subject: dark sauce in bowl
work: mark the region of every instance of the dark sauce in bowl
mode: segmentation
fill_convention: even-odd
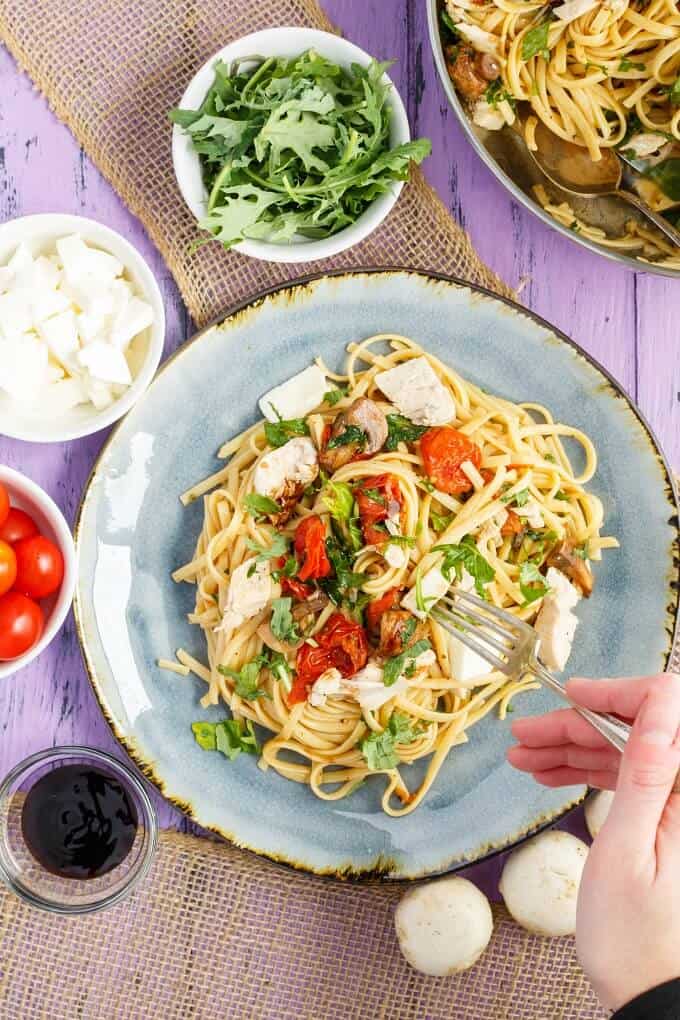
[[[137,811],[128,794],[119,781],[107,772],[87,766],[74,764],[62,766],[47,773],[34,784],[26,796],[22,812],[22,832],[25,844],[38,863],[49,872],[60,877],[74,879],[91,879],[107,874],[123,862],[133,846],[138,825]]]

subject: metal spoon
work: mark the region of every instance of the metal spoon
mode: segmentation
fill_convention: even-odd
[[[563,190],[582,197],[595,197],[610,195],[620,198],[636,208],[676,245],[680,248],[680,232],[667,220],[653,210],[636,193],[621,188],[623,169],[621,160],[616,152],[610,148],[602,149],[602,159],[594,163],[586,149],[564,140],[551,132],[540,120],[535,129],[536,150],[529,150],[534,162],[550,181]]]

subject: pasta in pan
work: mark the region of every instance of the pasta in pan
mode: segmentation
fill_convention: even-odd
[[[473,725],[495,708],[503,718],[513,697],[537,686],[528,676],[509,679],[469,653],[431,618],[430,609],[451,583],[464,585],[540,628],[545,657],[567,655],[577,620],[571,611],[580,596],[591,594],[593,579],[589,563],[617,541],[601,536],[603,506],[585,487],[598,463],[592,442],[581,430],[555,422],[547,409],[534,404],[514,404],[484,392],[405,337],[388,334],[349,344],[346,372],[339,376],[320,364],[271,393],[267,417],[222,446],[226,466],[182,496],[184,503],[204,499],[204,521],[192,561],[174,572],[174,580],[196,584],[196,604],[189,620],[203,629],[207,646],[207,666],[180,649],[176,658],[207,683],[202,705],[227,704],[234,718],[223,723],[194,723],[198,743],[234,756],[239,750],[261,752],[260,766],[307,785],[320,798],[337,801],[375,772],[385,775],[382,806],[390,816],[408,813],[420,804],[452,748],[467,741]],[[276,418],[275,392],[285,408],[301,378],[321,385],[315,395],[295,390],[305,410],[300,416]],[[410,790],[407,764],[427,758],[425,778]],[[576,475],[564,447],[570,439],[582,448],[584,467]],[[252,723],[270,734],[260,751]]]

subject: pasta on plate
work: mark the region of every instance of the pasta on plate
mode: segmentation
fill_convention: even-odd
[[[515,404],[484,392],[405,337],[388,334],[349,344],[346,372],[338,375],[319,362],[264,396],[259,404],[266,417],[221,447],[227,465],[183,495],[183,502],[204,499],[204,521],[192,561],[174,572],[174,580],[196,584],[196,608],[189,618],[206,636],[207,666],[180,649],[176,671],[191,670],[207,684],[202,705],[227,704],[233,716],[220,723],[193,723],[194,735],[203,748],[221,750],[231,758],[241,752],[260,753],[260,766],[307,785],[320,799],[339,800],[374,773],[384,774],[383,810],[401,816],[418,807],[452,748],[467,741],[472,726],[495,708],[503,718],[513,697],[538,685],[529,677],[507,678],[470,652],[431,618],[430,609],[452,584],[461,585],[537,626],[544,662],[558,670],[565,666],[578,621],[572,609],[594,588],[591,566],[617,540],[602,536],[602,503],[584,487],[596,470],[596,452],[590,439],[577,428],[555,422],[547,409],[533,403]],[[424,780],[411,790],[407,765],[427,758]],[[581,446],[584,467],[576,474],[564,446],[571,441]],[[253,723],[271,734],[260,749]]]

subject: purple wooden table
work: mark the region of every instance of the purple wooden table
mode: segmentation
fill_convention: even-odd
[[[424,170],[455,217],[467,228],[481,257],[513,287],[523,285],[522,300],[581,344],[609,369],[640,405],[658,435],[674,468],[680,468],[680,336],[680,283],[624,270],[569,243],[513,202],[473,152],[456,123],[437,78],[430,51],[424,3],[411,0],[325,0],[326,9],[345,35],[380,59],[397,58],[392,74],[407,104],[413,134],[430,136],[434,151]],[[61,211],[88,215],[122,232],[142,251],[156,273],[165,296],[168,327],[165,353],[171,352],[191,334],[192,326],[169,272],[141,226],[84,155],[7,53],[0,47],[0,222],[30,212]],[[37,661],[0,685],[0,776],[25,755],[52,744],[87,743],[120,754],[87,682],[71,616],[59,636]],[[106,434],[63,445],[37,446],[0,437],[0,461],[23,471],[43,486],[73,521],[84,482]],[[192,831],[196,828],[157,796],[161,824]],[[494,868],[487,866],[480,877],[492,881]]]

